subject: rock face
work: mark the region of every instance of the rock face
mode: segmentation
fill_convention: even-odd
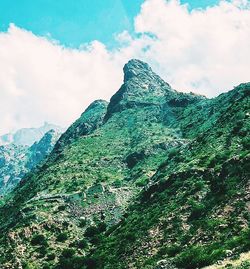
[[[124,83],[111,99],[109,103],[99,100],[91,104],[80,117],[62,136],[45,163],[32,173],[27,174],[19,186],[3,201],[0,210],[0,264],[2,269],[17,268],[43,268],[70,269],[95,268],[100,269],[151,268],[184,268],[189,269],[200,268],[223,259],[228,251],[232,250],[234,255],[249,250],[248,208],[250,168],[250,143],[249,139],[250,121],[249,83],[240,85],[231,91],[210,100],[198,95],[177,92],[155,74],[146,63],[132,59],[124,68]]]
[[[52,150],[56,142],[60,135],[60,133],[54,130],[50,130],[42,137],[40,141],[36,142],[31,146],[28,146],[11,143],[11,144],[0,146],[0,194],[2,195],[6,193],[11,191],[15,187],[16,187],[23,177],[29,172],[33,169],[45,159],[49,154]]]

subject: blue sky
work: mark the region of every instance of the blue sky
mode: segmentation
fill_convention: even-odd
[[[58,40],[62,44],[68,47],[79,47],[79,45],[94,40],[98,40],[109,46],[114,46],[114,35],[126,30],[133,34],[133,21],[135,16],[139,13],[141,4],[145,1],[141,0],[62,0],[58,1],[54,0],[0,0],[0,31],[6,31],[10,23],[13,23],[19,27],[26,29],[37,35],[50,35],[52,39]],[[216,4],[218,0],[194,0],[186,1],[182,0],[181,3],[188,3],[191,8],[204,8]]]

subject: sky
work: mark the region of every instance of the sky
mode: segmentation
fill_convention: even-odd
[[[156,0],[51,0],[0,0],[0,105],[1,109],[0,124],[0,134],[24,127],[33,127],[41,125],[46,121],[66,127],[74,121],[93,100],[102,98],[108,100],[119,88],[123,81],[122,67],[130,58],[138,58],[149,63],[156,72],[176,89],[187,92],[191,91],[211,97],[227,91],[240,83],[249,81],[250,65],[250,1],[246,0],[219,1],[213,0],[198,1]]]
[[[77,48],[82,44],[94,40],[98,40],[110,47],[115,46],[114,41],[114,35],[126,30],[133,33],[133,21],[135,16],[140,12],[140,8],[144,0],[63,0],[58,1],[52,0],[0,0],[0,30],[4,31],[8,30],[9,24],[13,23],[19,27],[31,31],[36,35],[47,36],[59,41],[65,46]],[[202,8],[216,4],[218,0],[195,0],[191,1],[181,1],[181,3],[188,3],[191,8]]]

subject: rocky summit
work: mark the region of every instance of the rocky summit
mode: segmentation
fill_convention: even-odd
[[[110,101],[107,112],[106,119],[109,118],[112,113],[121,111],[121,110],[138,106],[142,106],[159,105],[164,103],[166,96],[174,92],[168,84],[162,80],[159,76],[155,74],[149,66],[145,63],[141,61],[137,60],[130,60],[124,67],[124,83],[118,91],[113,96]]]
[[[182,93],[172,89],[169,84],[156,75],[146,63],[138,60],[131,60],[124,67],[124,81],[121,87],[108,102],[100,100],[94,101],[60,138],[45,162],[34,171],[27,174],[16,188],[1,200],[0,215],[0,264],[3,269],[27,268],[76,269],[92,268],[103,269],[134,269],[185,268],[190,269],[207,267],[218,268],[215,264],[220,263],[222,268],[249,268],[250,234],[249,226],[250,168],[250,83],[241,84],[230,91],[212,99],[190,93]]]

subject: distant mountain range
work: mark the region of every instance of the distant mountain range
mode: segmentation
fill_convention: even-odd
[[[53,130],[61,132],[64,130],[60,127],[56,125],[45,122],[43,126],[36,128],[23,128],[13,133],[3,134],[5,135],[0,136],[0,145],[4,145],[11,144],[26,146],[30,146],[41,139],[45,134],[47,132],[53,129]]]
[[[109,102],[102,100],[94,101],[59,139],[52,151],[43,163],[24,177],[19,185],[0,201],[0,269],[7,269],[161,269],[188,269],[203,268],[210,265],[214,268],[226,268],[245,269],[250,268],[250,216],[249,212],[250,198],[250,83],[243,83],[228,92],[211,99],[191,93],[182,93],[175,90],[152,71],[149,65],[139,60],[133,59],[124,66],[124,82]],[[44,147],[36,143],[30,151],[32,162],[36,160],[40,151],[44,152]],[[21,151],[18,158],[8,156],[8,160],[22,159],[25,154]],[[45,142],[41,145],[51,144]]]
[[[52,150],[57,140],[61,134],[63,129],[58,126],[51,124],[45,123],[42,127],[38,128],[29,128],[21,129],[13,134],[4,135],[0,137],[1,144],[0,147],[0,196],[12,190],[20,181],[27,173],[36,168],[37,165],[42,163],[42,162],[48,155]]]

